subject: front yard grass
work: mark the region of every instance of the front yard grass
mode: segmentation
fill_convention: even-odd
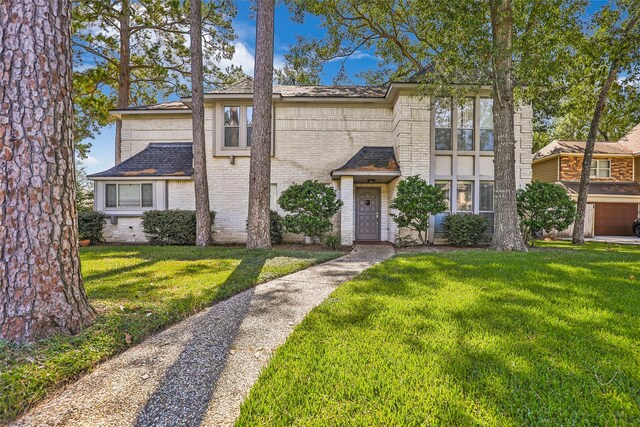
[[[275,355],[243,405],[237,426],[269,425],[360,425],[411,426],[434,425],[460,426],[471,425],[506,426],[537,425],[640,425],[640,246],[589,245],[572,251],[567,243],[545,243],[528,254],[491,252],[483,250],[398,256],[374,267],[338,289],[303,321]]]
[[[47,339],[30,346],[15,346],[0,342],[0,423],[14,417],[38,401],[55,387],[71,380],[107,358],[140,341],[152,332],[181,320],[221,299],[231,296],[256,284],[270,280],[336,257],[342,253],[292,250],[250,251],[241,248],[209,247],[211,248],[138,246],[134,247],[105,247],[83,248],[81,252],[81,265],[89,300],[98,313],[95,324],[77,336]]]

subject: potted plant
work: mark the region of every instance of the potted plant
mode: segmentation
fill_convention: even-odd
[[[79,245],[83,247],[89,246],[93,243],[97,243],[103,241],[103,231],[105,220],[105,216],[102,212],[88,211],[80,212],[78,218],[78,225]]]

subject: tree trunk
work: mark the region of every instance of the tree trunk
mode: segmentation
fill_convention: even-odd
[[[270,178],[271,156],[272,116],[273,55],[274,33],[274,0],[260,0],[257,7],[256,56],[255,55],[253,129],[250,164],[247,248],[270,248]]]
[[[584,244],[584,224],[590,179],[591,165],[595,143],[599,128],[600,120],[606,106],[609,92],[620,71],[620,63],[615,59],[610,66],[608,75],[600,91],[590,126],[589,132],[585,146],[585,150],[583,158],[580,184],[577,204],[576,215],[572,237],[572,244]],[[620,43],[622,45],[632,32],[640,20],[640,15],[632,15],[626,25]]]
[[[494,161],[495,179],[494,231],[491,248],[500,251],[528,251],[520,231],[517,213],[516,198],[515,148],[516,144],[514,129],[514,89],[511,71],[512,61],[513,14],[511,0],[492,0],[491,5],[491,10],[493,54],[493,104],[494,126],[496,136]]]
[[[196,246],[208,246],[211,242],[211,224],[208,183],[207,178],[204,121],[203,69],[202,44],[201,0],[191,0],[190,6],[191,10],[190,36],[191,52],[192,113],[193,147],[196,224]]]
[[[78,248],[77,215],[75,204],[75,185],[72,100],[71,96],[72,58],[70,27],[70,0],[12,0],[0,2],[0,38],[2,42],[0,66],[0,279],[0,337],[12,341],[25,342],[59,333],[72,334],[91,323],[95,315],[87,300],[80,271]]]
[[[607,78],[600,91],[591,124],[585,147],[582,165],[581,177],[576,210],[576,217],[572,237],[572,244],[584,244],[584,228],[590,178],[591,164],[597,136],[599,124],[602,114],[606,106],[609,91],[619,72],[619,67],[615,61],[611,67]]]
[[[118,19],[120,24],[119,34],[120,40],[119,65],[117,100],[117,108],[121,109],[129,107],[130,99],[130,89],[131,85],[130,80],[130,12],[130,0],[122,0],[122,8]],[[122,130],[122,120],[117,118],[116,122],[115,145],[115,163],[119,164],[121,160]]]

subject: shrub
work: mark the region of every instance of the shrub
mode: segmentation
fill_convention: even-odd
[[[480,215],[472,214],[455,214],[447,216],[444,220],[444,226],[445,236],[449,244],[455,246],[474,246],[487,243],[489,239],[489,232],[490,224],[488,219]]]
[[[282,243],[283,239],[283,218],[278,212],[271,210],[270,213],[270,235],[271,243],[277,245]]]
[[[557,184],[534,181],[522,189],[517,192],[517,209],[523,235],[525,242],[529,242],[534,243],[531,239],[534,233],[541,231],[549,232],[555,230],[562,231],[571,225],[575,219],[576,209],[575,204],[563,187]]]
[[[390,214],[399,227],[406,227],[418,232],[418,236],[423,245],[426,243],[428,227],[431,216],[445,211],[447,208],[445,193],[439,187],[427,184],[426,181],[418,176],[411,176],[397,184],[396,196],[390,207],[399,211],[399,214]]]
[[[308,180],[301,184],[294,184],[283,191],[278,201],[281,208],[289,213],[283,218],[285,229],[291,233],[302,234],[309,237],[320,236],[332,230],[331,218],[336,214],[342,205],[342,201],[338,200],[336,192],[332,187],[314,180]]]
[[[144,212],[142,221],[143,231],[151,243],[162,245],[195,245],[196,239],[196,216],[195,211],[183,210],[166,210],[164,211],[154,210]],[[213,226],[215,216],[215,212],[211,211],[211,221]]]
[[[338,250],[341,246],[341,240],[339,236],[334,234],[325,234],[322,239],[322,243],[328,248],[334,250]]]
[[[103,232],[105,221],[105,216],[102,212],[90,211],[83,211],[78,213],[78,232],[80,240],[89,239],[95,243],[104,241]]]

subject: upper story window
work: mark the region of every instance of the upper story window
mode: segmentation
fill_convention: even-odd
[[[593,159],[591,166],[590,177],[595,178],[609,178],[611,170],[611,161],[602,159]]]
[[[136,183],[132,184],[118,183],[112,183],[110,184],[105,184],[105,207],[110,208],[129,208],[154,207],[153,192],[153,184],[149,183]]]
[[[457,146],[458,150],[467,151],[474,151],[474,98],[464,98],[458,107],[457,126]]]
[[[434,101],[434,109],[435,117],[434,121],[435,127],[435,150],[452,150],[452,106],[450,98],[441,98]]]
[[[494,149],[493,113],[493,98],[480,98],[480,127],[480,151],[493,151]]]
[[[250,106],[224,106],[224,139],[223,146],[235,148],[247,148],[251,146],[253,108]]]

